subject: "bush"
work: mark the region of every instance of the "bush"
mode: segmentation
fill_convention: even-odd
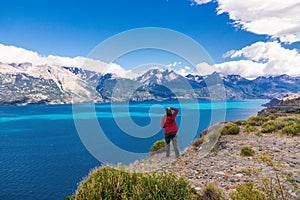
[[[207,184],[207,186],[206,184],[202,190],[200,197],[201,200],[225,200],[221,191],[219,188],[211,184]]]
[[[287,126],[282,129],[281,132],[283,134],[291,136],[298,136],[296,135],[300,136],[300,124],[293,123],[293,124]]]
[[[254,187],[254,183],[253,182],[249,182],[243,185],[236,186],[236,192],[231,193],[230,196],[232,199],[233,200],[265,200],[267,199],[263,193],[262,193]]]
[[[248,124],[252,126],[261,126],[264,122],[268,121],[268,118],[259,116],[252,116],[248,118],[247,123]]]
[[[252,148],[248,146],[244,146],[241,150],[241,155],[244,156],[252,156],[256,153],[255,152]]]
[[[246,125],[247,123],[247,121],[245,120],[238,120],[234,122],[236,124],[240,126],[242,125]]]
[[[122,199],[184,199],[194,199],[197,195],[196,191],[192,188],[185,179],[181,178],[177,178],[174,174],[158,173],[130,173],[122,171],[117,170],[110,167],[103,167],[91,173],[87,179],[82,182],[77,191],[75,195],[75,199]]]
[[[278,119],[275,120],[275,125],[274,123],[276,130],[280,130],[281,129],[287,125],[287,123],[282,120]]]
[[[275,120],[276,118],[276,116],[272,114],[266,117],[268,118],[266,119],[271,120]]]
[[[239,134],[240,130],[239,126],[234,123],[230,122],[226,123],[221,129],[221,134],[224,135],[235,135]]]
[[[166,144],[165,140],[163,139],[161,140],[159,140],[154,143],[150,149],[150,152],[154,152],[162,149],[165,148]]]
[[[261,132],[264,133],[271,133],[275,131],[276,130],[275,123],[273,120],[272,121],[268,121],[266,122],[262,125],[262,129]]]
[[[262,168],[248,167],[250,168],[245,168],[237,170],[236,172],[239,173],[247,175],[256,174],[260,171],[262,170]]]
[[[252,126],[248,124],[247,124],[244,129],[244,131],[248,133],[252,132],[256,132],[257,131],[257,127],[256,126]]]
[[[270,166],[274,165],[274,161],[272,156],[271,156],[269,151],[265,151],[263,152],[258,156],[254,159],[256,160],[254,161],[262,163],[267,163],[269,167]]]

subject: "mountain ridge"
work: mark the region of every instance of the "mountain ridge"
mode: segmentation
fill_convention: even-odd
[[[74,67],[51,65],[34,65],[30,63],[14,63],[8,64],[0,63],[0,105],[53,104],[78,103],[97,103],[114,101],[118,102],[131,101],[137,102],[146,101],[162,101],[179,99],[192,100],[203,99],[207,100],[256,99],[270,99],[276,97],[280,98],[290,93],[296,93],[300,91],[300,77],[293,77],[285,74],[277,76],[271,76],[267,77],[261,76],[251,80],[245,78],[239,75],[225,75],[215,72],[209,75],[203,76],[196,74],[189,74],[185,76],[180,75],[170,69],[166,69],[152,68],[140,75],[134,78],[128,78],[109,73],[103,74]]]

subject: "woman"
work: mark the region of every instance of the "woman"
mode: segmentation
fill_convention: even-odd
[[[162,119],[161,126],[164,128],[164,132],[166,144],[166,157],[169,157],[170,155],[170,141],[172,140],[173,145],[175,153],[176,158],[180,157],[179,156],[179,153],[177,141],[177,134],[178,128],[175,119],[178,113],[178,109],[177,108],[169,107],[166,110],[166,114]],[[171,112],[174,111],[174,113]]]

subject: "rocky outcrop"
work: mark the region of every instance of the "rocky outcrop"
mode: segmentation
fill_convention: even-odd
[[[281,99],[277,98],[272,99],[269,103],[265,104],[266,108],[262,110],[257,114],[260,116],[266,116],[271,114],[278,115],[284,115],[287,113],[300,113],[300,93],[293,93],[295,94],[290,94],[285,96],[282,98]]]
[[[146,159],[134,162],[129,168],[133,171],[140,171],[144,172],[155,171],[161,172],[165,171],[174,173],[182,177],[187,178],[191,185],[197,190],[201,190],[206,183],[211,183],[223,189],[225,195],[229,200],[229,193],[235,190],[236,185],[240,185],[249,182],[253,182],[261,187],[263,178],[276,177],[275,172],[272,166],[264,162],[257,162],[258,158],[267,155],[273,157],[275,163],[281,163],[283,167],[279,174],[281,180],[284,185],[286,198],[295,200],[299,197],[300,191],[300,137],[280,137],[276,135],[258,135],[246,133],[241,133],[238,135],[222,135],[217,144],[219,146],[204,156],[201,149],[196,150],[189,148],[183,152],[179,159],[175,159],[175,155],[172,153],[170,158],[166,158],[164,153],[154,155]],[[241,155],[241,149],[245,146],[250,146],[255,152],[254,157],[245,157]],[[291,175],[289,181],[285,181],[285,174]]]

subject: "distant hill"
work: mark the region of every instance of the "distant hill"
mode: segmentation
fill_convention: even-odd
[[[282,98],[273,98],[271,101],[264,105],[264,106],[268,107],[259,112],[258,115],[262,116],[266,116],[271,114],[276,115],[286,115],[287,113],[291,113],[300,114],[300,91],[299,93],[295,93],[287,95]]]
[[[115,74],[100,74],[96,72],[84,70],[76,67],[45,65],[35,66],[30,63],[13,64],[6,64],[0,63],[0,105],[52,104],[75,103],[98,102],[106,102],[115,101],[120,102],[128,100],[136,102],[153,100],[160,101],[173,100],[177,98],[188,100],[195,99],[205,99],[210,100],[223,99],[270,99],[275,97],[280,98],[290,93],[295,93],[300,91],[300,77],[293,77],[286,75],[263,77],[258,77],[253,80],[249,80],[238,75],[222,75],[216,72],[207,76],[203,76],[195,74],[190,74],[184,77],[171,70],[167,69],[152,68],[135,78],[131,78],[121,77]]]

